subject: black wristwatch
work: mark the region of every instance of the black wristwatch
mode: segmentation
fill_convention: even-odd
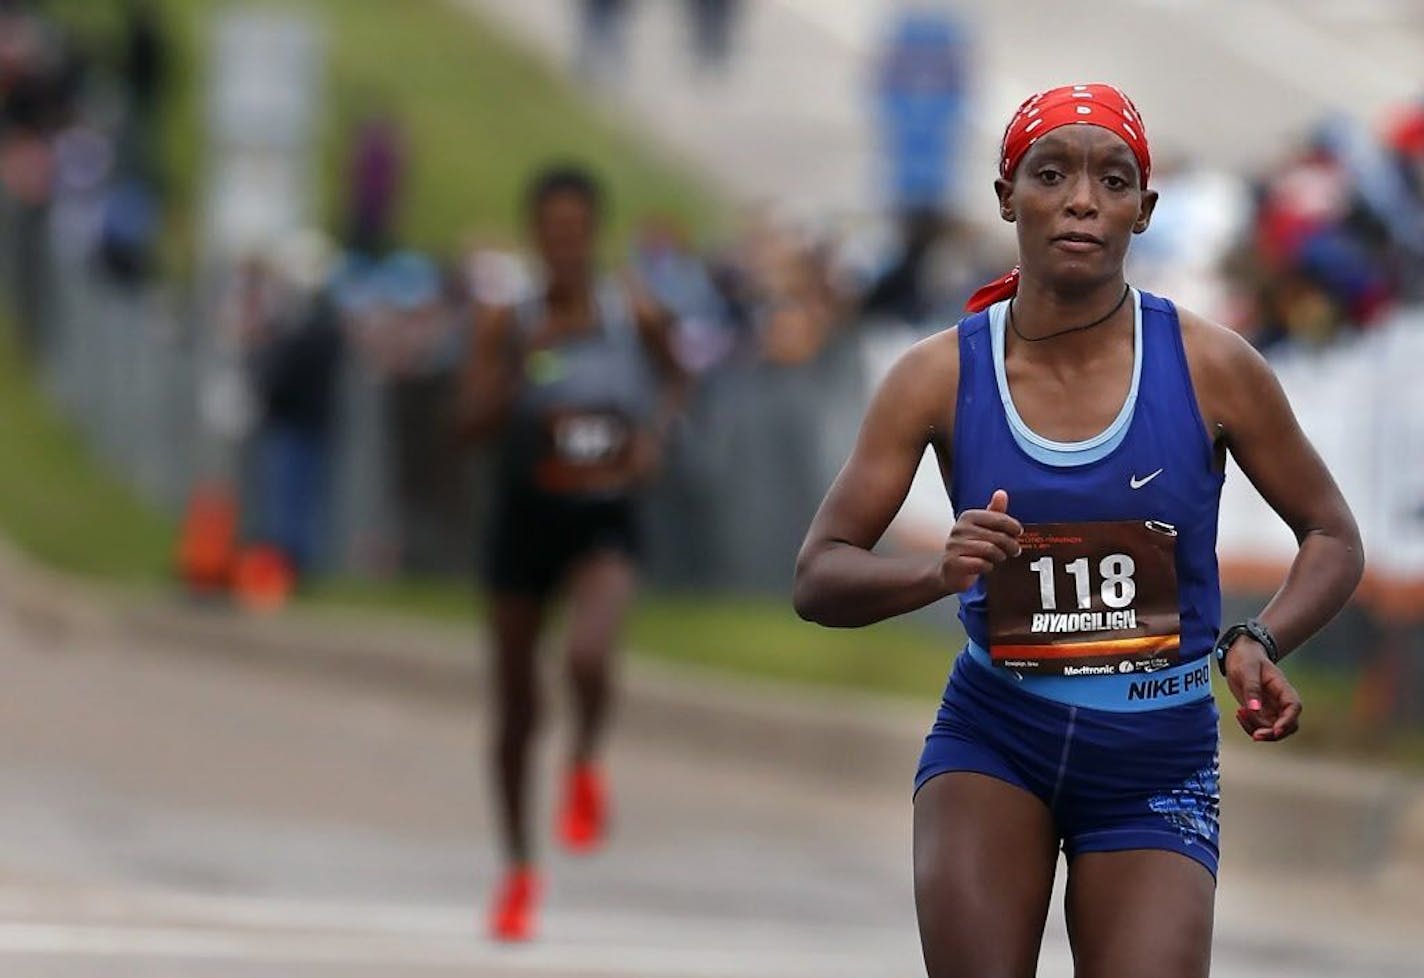
[[[1255,618],[1249,618],[1244,621],[1233,625],[1223,632],[1214,648],[1215,659],[1221,674],[1225,675],[1225,662],[1227,653],[1237,638],[1244,634],[1249,636],[1263,647],[1271,664],[1277,663],[1280,657],[1278,646],[1272,634],[1264,623]]]

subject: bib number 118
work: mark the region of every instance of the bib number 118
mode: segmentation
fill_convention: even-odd
[[[1103,557],[1097,569],[1102,579],[1098,590],[1104,606],[1113,609],[1129,607],[1136,595],[1136,586],[1132,576],[1136,568],[1131,555],[1116,553]],[[1046,611],[1057,610],[1055,560],[1047,555],[1030,562],[1029,568],[1038,574],[1042,609]],[[1081,557],[1067,564],[1064,569],[1074,580],[1078,608],[1085,611],[1091,607],[1091,572],[1088,558]]]

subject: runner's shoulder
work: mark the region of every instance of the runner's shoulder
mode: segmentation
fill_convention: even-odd
[[[1178,307],[1183,344],[1193,380],[1200,393],[1216,392],[1235,393],[1244,385],[1259,383],[1272,373],[1263,356],[1239,333],[1185,308]]]
[[[951,326],[918,341],[902,352],[881,382],[876,398],[880,405],[875,413],[897,427],[907,426],[922,430],[931,438],[946,434],[951,430],[959,376],[959,326]]]
[[[904,351],[892,367],[887,379],[895,378],[896,382],[907,387],[929,386],[942,398],[946,384],[957,385],[959,370],[959,325],[955,324],[919,340]]]

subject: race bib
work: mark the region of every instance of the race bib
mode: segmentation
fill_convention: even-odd
[[[550,411],[542,418],[540,459],[536,469],[536,480],[540,488],[550,493],[598,493],[625,489],[632,483],[635,473],[634,445],[635,428],[628,416],[616,410],[565,409]]]
[[[1137,521],[1027,524],[1020,539],[1022,554],[1003,562],[986,577],[990,650],[995,665],[1027,675],[1091,676],[1155,671],[1178,663],[1180,642],[1179,600],[1175,563],[1176,529],[1163,522]]]

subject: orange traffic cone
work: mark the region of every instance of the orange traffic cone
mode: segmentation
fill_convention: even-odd
[[[190,495],[179,535],[177,558],[177,576],[192,593],[202,594],[226,591],[232,583],[237,547],[237,503],[229,487],[220,482],[198,484]]]
[[[296,577],[290,562],[280,549],[270,545],[259,544],[245,548],[238,557],[233,583],[235,599],[242,608],[259,613],[272,613],[284,607],[293,593]]]

